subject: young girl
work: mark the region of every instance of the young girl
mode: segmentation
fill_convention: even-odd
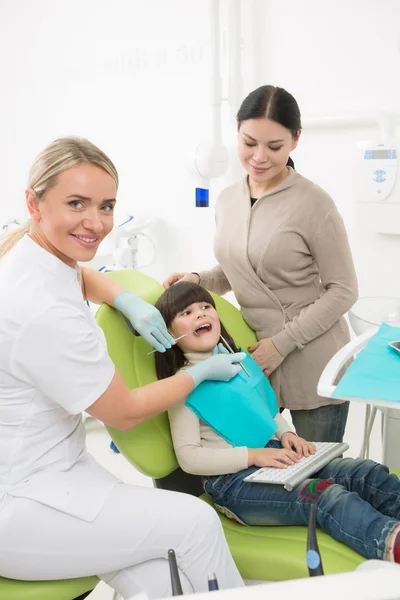
[[[291,492],[278,485],[248,483],[242,480],[260,467],[269,466],[284,468],[315,451],[314,445],[299,437],[293,432],[280,414],[266,377],[259,383],[257,372],[258,367],[249,356],[244,363],[251,366],[251,378],[241,372],[228,382],[217,382],[212,389],[200,384],[198,396],[190,395],[186,400],[170,408],[168,412],[175,451],[181,468],[186,472],[203,476],[203,485],[218,510],[245,525],[307,525],[311,503],[317,503],[317,524],[334,538],[345,543],[368,559],[383,559],[400,563],[400,482],[397,476],[389,473],[387,467],[369,460],[342,458],[335,459]],[[179,282],[167,289],[156,303],[171,334],[176,338],[189,333],[164,354],[156,353],[157,378],[164,378],[207,358],[214,352],[223,352],[222,336],[233,349],[238,350],[219,319],[212,296],[202,286],[189,282]],[[248,389],[251,399],[248,412],[254,404],[254,381],[259,395],[264,396],[264,413],[259,412],[270,432],[262,447],[254,447],[250,444],[237,445],[228,440],[232,432],[240,437],[243,424],[242,439],[254,440],[253,426],[257,430],[257,418],[246,413],[245,402],[240,409],[240,419],[232,413],[224,420],[218,418],[221,407],[235,399],[237,390]],[[209,412],[219,425],[212,428],[197,416],[199,404],[208,407],[211,396],[214,401],[215,415]]]

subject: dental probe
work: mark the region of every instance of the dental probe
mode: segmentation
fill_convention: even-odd
[[[175,342],[176,342],[186,337],[187,336],[192,334],[196,332],[195,331],[191,331],[193,332],[190,332],[178,337],[179,338],[175,338]],[[154,349],[146,354],[149,355],[158,351],[155,349]]]
[[[229,351],[229,352],[233,354],[234,352],[230,345],[228,343],[222,335],[220,336],[224,344]],[[242,368],[247,375],[249,377],[250,377],[250,373],[242,363],[243,362],[239,362],[240,367]]]

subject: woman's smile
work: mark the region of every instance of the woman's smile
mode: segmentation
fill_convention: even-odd
[[[86,248],[88,248],[92,249],[99,245],[102,240],[102,238],[101,237],[83,236],[75,234],[70,234],[75,240],[77,243]]]

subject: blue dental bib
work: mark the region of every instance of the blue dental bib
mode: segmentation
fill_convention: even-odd
[[[268,380],[261,369],[248,354],[243,362],[250,374],[249,378],[242,370],[228,382],[216,381],[204,381],[192,392],[186,401],[186,405],[202,420],[233,446],[245,446],[251,448],[263,448],[271,438],[278,428],[273,418],[278,412],[275,394]]]

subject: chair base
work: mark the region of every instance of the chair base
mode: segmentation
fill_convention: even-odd
[[[93,589],[83,594],[78,597],[77,597],[73,600],[84,600],[86,598],[92,593]]]
[[[28,581],[14,580],[0,577],[0,598],[6,600],[82,600],[88,596],[95,588],[99,582],[98,578],[94,576],[76,579],[45,581]]]
[[[205,493],[201,481],[201,477],[196,475],[192,475],[185,472],[179,467],[177,469],[165,477],[157,479],[153,479],[154,487],[161,489],[172,491],[181,492],[198,497]]]

